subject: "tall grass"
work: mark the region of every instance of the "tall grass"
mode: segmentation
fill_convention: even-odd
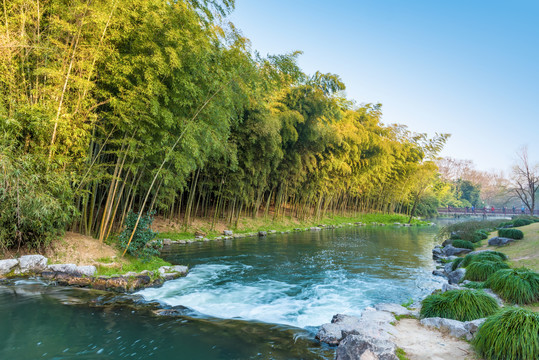
[[[491,261],[503,261],[507,260],[507,256],[503,253],[496,251],[484,251],[474,254],[469,254],[464,257],[460,266],[463,267],[467,267],[470,263],[478,261],[486,260]]]
[[[479,261],[475,261],[468,265],[466,269],[465,279],[473,281],[484,281],[488,279],[491,275],[502,269],[509,269],[509,266],[505,263],[498,260],[494,261],[484,260]]]
[[[529,310],[520,308],[508,308],[488,318],[479,329],[473,342],[475,348],[481,356],[488,360],[528,360],[539,359],[539,314]]]
[[[472,242],[466,240],[462,240],[458,239],[457,240],[453,240],[452,245],[453,246],[457,248],[463,248],[473,250],[475,249],[475,247]]]
[[[495,299],[481,290],[452,290],[442,293],[437,293],[427,296],[422,302],[422,306],[420,314],[422,318],[429,317],[439,317],[463,321],[468,321],[486,317],[498,311],[499,307]]]
[[[489,277],[485,283],[485,286],[491,289],[499,295],[506,301],[517,304],[527,304],[539,301],[539,273],[533,271],[525,268],[520,268],[518,269],[506,269],[500,270]]]

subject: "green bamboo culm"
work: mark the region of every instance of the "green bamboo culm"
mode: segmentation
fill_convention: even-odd
[[[527,309],[519,308],[508,308],[488,318],[479,329],[473,342],[474,347],[481,356],[488,360],[516,360],[539,359],[539,314]]]
[[[500,270],[489,277],[485,284],[485,286],[491,289],[499,295],[506,301],[517,304],[527,304],[539,301],[539,273],[533,271],[525,268],[520,268],[518,269],[506,269]]]
[[[503,261],[507,260],[507,256],[504,254],[500,252],[496,251],[484,251],[474,254],[469,254],[464,257],[461,264],[459,265],[462,267],[466,267],[471,263],[477,261],[485,260],[494,261]]]
[[[508,269],[509,267],[506,263],[499,261],[494,261],[482,260],[484,261],[473,262],[466,267],[465,279],[473,281],[484,281],[488,279],[488,277],[495,273],[499,270],[504,269]]]
[[[493,314],[500,309],[495,299],[481,290],[451,290],[443,293],[437,293],[427,296],[422,302],[422,306],[420,314],[421,318],[435,317],[439,317],[463,321],[468,321],[486,317]]]

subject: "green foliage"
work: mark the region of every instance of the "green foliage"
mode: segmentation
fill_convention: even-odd
[[[510,267],[505,263],[498,260],[494,261],[484,260],[480,260],[478,261],[474,261],[466,267],[465,279],[473,281],[483,281],[487,280],[490,276],[496,272],[501,269],[507,269]]]
[[[466,267],[473,262],[486,260],[491,261],[507,261],[507,256],[503,253],[496,251],[482,251],[475,254],[468,254],[462,259],[461,267]]]
[[[493,231],[498,228],[500,224],[505,221],[500,219],[500,220],[464,221],[451,224],[441,228],[439,232],[438,237],[442,239],[446,239],[455,234],[455,238],[460,239],[471,241],[477,241],[477,231],[481,230],[487,233],[487,234],[491,231]]]
[[[475,282],[471,281],[473,282],[469,282],[461,286],[471,289],[484,289],[485,287],[484,282]]]
[[[521,268],[517,269],[504,269],[498,271],[489,277],[485,283],[486,287],[490,288],[506,301],[517,304],[529,304],[539,300],[539,273],[530,270],[525,268]]]
[[[463,248],[473,250],[475,249],[475,247],[473,243],[469,241],[465,240],[455,239],[452,243],[453,246],[457,248]]]
[[[519,227],[529,225],[533,223],[533,221],[529,219],[519,218],[512,221],[513,228],[514,227]]]
[[[522,231],[517,229],[499,229],[498,231],[498,235],[501,237],[512,238],[510,239],[515,239],[520,240],[518,239],[523,239],[524,235]]]
[[[489,235],[489,234],[486,230],[482,229],[478,230],[475,233],[479,238],[481,240],[487,239]],[[478,241],[474,241],[472,242],[476,242]]]
[[[539,313],[534,312],[523,308],[507,308],[500,312],[487,318],[476,334],[473,344],[478,353],[487,360],[516,360],[539,359]]]
[[[156,244],[149,244],[154,240],[157,235],[158,234],[150,229],[153,219],[152,214],[146,214],[141,217],[128,249],[127,252],[131,255],[137,258],[140,258],[144,261],[149,261],[154,256],[158,255],[160,251],[156,248],[162,244],[159,240]],[[126,248],[138,218],[138,214],[130,212],[127,217],[125,227],[121,234],[118,236],[119,243],[122,248]]]
[[[451,290],[443,293],[433,294],[426,297],[422,302],[422,306],[420,316],[424,318],[433,317],[439,317],[463,321],[468,321],[485,317],[495,313],[499,308],[495,299],[480,290]]]
[[[5,148],[0,148],[0,249],[16,248],[23,247],[38,248],[46,246],[65,231],[75,212],[72,202],[72,192],[69,180],[65,174],[48,171],[43,165],[43,159],[36,157],[21,154],[16,159],[11,157]]]
[[[452,271],[455,271],[460,265],[461,267],[461,263],[462,263],[464,258],[459,258],[455,259],[452,263],[452,268],[451,266]]]
[[[160,267],[165,266],[171,266],[171,264],[160,258],[156,256],[151,256],[150,258],[144,259],[136,258],[129,255],[125,257],[129,263],[122,265],[119,267],[97,266],[97,275],[101,275],[108,276],[115,275],[124,274],[128,272],[134,272],[139,273],[145,270],[156,272]]]
[[[401,348],[397,348],[395,353],[399,360],[408,360],[410,359],[406,356],[406,352]]]

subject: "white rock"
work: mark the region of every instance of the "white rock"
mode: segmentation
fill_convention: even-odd
[[[40,272],[46,269],[48,260],[47,258],[41,255],[27,255],[19,257],[19,268],[18,273],[36,272]]]
[[[412,315],[413,311],[409,310],[401,305],[397,304],[389,303],[383,303],[375,305],[375,309],[381,311],[392,313],[396,315]]]
[[[465,327],[465,323],[460,321],[449,319],[442,318],[438,317],[432,318],[426,318],[421,320],[420,323],[425,326],[429,327],[433,327],[442,330],[446,330],[453,336],[459,338],[465,337],[467,340],[471,340],[472,337],[470,333]]]
[[[20,262],[16,259],[8,259],[4,260],[0,260],[0,275],[4,275],[10,273],[19,263]]]

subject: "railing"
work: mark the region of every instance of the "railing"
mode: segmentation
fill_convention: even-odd
[[[507,208],[476,208],[472,210],[472,208],[463,208],[447,207],[438,208],[439,214],[458,215],[474,215],[501,216],[524,215],[530,215],[529,209]],[[534,209],[534,215],[539,215],[539,209]]]

